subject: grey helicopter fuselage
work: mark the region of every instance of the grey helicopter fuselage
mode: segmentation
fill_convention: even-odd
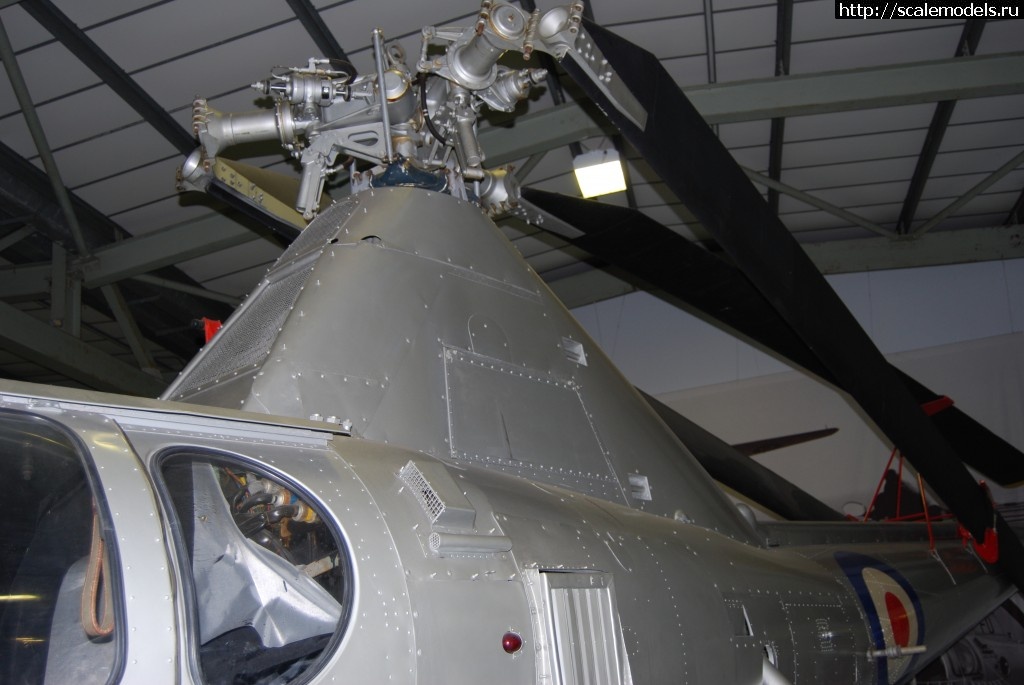
[[[354,435],[442,459],[455,479],[454,496],[476,483],[489,503],[470,526],[407,520],[408,548],[426,553],[422,599],[446,644],[484,648],[496,640],[476,623],[500,618],[511,631],[529,631],[534,660],[523,675],[543,682],[542,662],[564,682],[590,682],[590,677],[561,670],[585,658],[592,635],[560,635],[566,654],[555,654],[560,623],[531,625],[552,612],[556,589],[580,587],[564,603],[607,604],[606,615],[563,606],[578,626],[605,636],[594,649],[623,673],[616,682],[653,682],[756,682],[774,667],[796,682],[894,682],[912,671],[924,647],[937,653],[958,637],[966,610],[982,616],[1009,591],[946,526],[943,556],[929,552],[923,527],[866,527],[856,524],[761,527],[731,503],[475,203],[416,188],[392,187],[362,192],[331,207],[290,247],[236,314],[166,392],[165,398],[339,423]],[[502,535],[501,552],[482,554],[472,547],[426,552],[429,534],[471,537],[487,549],[487,536]],[[444,681],[469,681],[473,652],[453,654],[440,650],[422,657],[446,663]],[[401,489],[394,476],[404,455],[380,471],[381,485]],[[947,600],[966,591],[987,597],[966,607]],[[397,514],[377,500],[394,540]],[[415,563],[404,557],[398,565],[408,578]],[[486,472],[508,473],[526,481],[500,478]]]
[[[123,682],[137,682],[139,657],[176,665],[147,679],[156,682],[200,682],[222,663],[227,638],[258,627],[260,647],[277,654],[318,639],[301,660],[316,682],[501,683],[892,683],[906,681],[930,654],[939,654],[1011,592],[958,538],[951,524],[936,527],[937,546],[930,551],[922,524],[763,524],[737,510],[474,204],[415,187],[368,189],[321,215],[268,272],[264,281],[164,395],[176,401],[129,399],[19,385],[2,388],[4,435],[9,444],[38,440],[37,417],[82,455],[112,554],[117,640]],[[323,526],[305,559],[279,516]],[[54,672],[44,638],[34,657],[37,668]],[[82,631],[74,620],[49,642],[66,644]],[[92,664],[92,644],[78,643],[75,663]]]
[[[7,444],[39,440],[35,416],[82,454],[112,552],[117,640],[123,681],[132,683],[154,660],[176,666],[149,681],[200,682],[211,669],[231,669],[229,637],[258,627],[260,648],[287,650],[319,640],[300,661],[317,682],[513,683],[902,682],[931,655],[938,655],[1010,593],[1010,586],[964,547],[951,524],[935,527],[936,547],[930,550],[922,524],[764,524],[742,515],[526,265],[493,223],[473,203],[421,189],[399,187],[364,191],[329,209],[284,253],[259,286],[160,400],[134,400],[15,384],[0,389]],[[306,558],[296,559],[300,526],[277,518],[323,527]],[[68,642],[81,628],[52,619],[55,645]],[[51,670],[44,639],[33,663]],[[92,664],[91,646],[81,644],[77,663]]]
[[[707,529],[553,486],[472,466],[445,463],[420,453],[340,434],[310,422],[80,392],[52,393],[39,386],[13,384],[0,395],[6,425],[36,416],[77,436],[96,472],[97,501],[110,518],[108,536],[117,551],[113,571],[120,579],[115,633],[124,652],[121,682],[205,682],[197,655],[209,590],[198,581],[199,563],[188,564],[180,536],[181,518],[166,494],[168,458],[216,458],[241,470],[252,469],[284,483],[336,529],[348,593],[330,646],[310,670],[315,682],[475,683],[629,683],[894,682],[913,657],[886,660],[887,672],[880,669],[870,616],[871,600],[859,597],[847,574],[869,571],[910,582],[908,626],[914,643],[925,640],[940,651],[959,635],[952,626],[983,615],[1005,590],[955,539],[940,540],[937,560],[903,524],[848,524],[846,533],[833,524],[764,527],[776,546],[742,543]],[[80,668],[96,665],[95,656],[80,649],[74,656]],[[502,644],[510,633],[522,641],[519,649],[507,654]],[[827,544],[828,537],[848,539],[852,534],[863,543]],[[787,675],[773,681],[765,675],[776,670]],[[296,619],[278,611],[279,623]],[[954,602],[951,591],[970,602]]]

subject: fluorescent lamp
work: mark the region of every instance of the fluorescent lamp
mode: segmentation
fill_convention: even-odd
[[[0,595],[0,602],[12,602],[33,601],[37,601],[41,599],[40,595],[27,594],[10,594],[8,595]]]
[[[623,191],[627,188],[618,152],[614,150],[596,150],[576,156],[573,162],[574,171],[583,197],[587,198]]]

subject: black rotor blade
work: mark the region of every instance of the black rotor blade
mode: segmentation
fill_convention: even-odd
[[[975,482],[959,456],[931,422],[913,396],[761,196],[655,56],[585,20],[586,31],[619,77],[628,85],[648,114],[643,130],[630,121],[572,59],[562,60],[563,67],[602,109],[674,193],[686,205],[834,377],[913,464],[976,540],[984,540],[986,530],[994,527],[998,533],[1001,569],[1024,589],[1024,546],[994,509],[986,492]]]
[[[713,478],[786,519],[801,521],[836,521],[845,520],[844,516],[808,493],[747,456],[658,400],[638,389],[643,397]]]
[[[524,187],[523,199],[538,209],[582,231],[584,235],[574,238],[560,237],[628,274],[642,287],[665,295],[677,304],[682,303],[737,333],[771,350],[829,383],[840,384],[772,305],[737,268],[636,210]],[[964,461],[990,479],[1005,487],[1024,482],[1024,454],[953,405],[932,415],[931,420]],[[891,365],[910,391],[919,405],[926,405],[942,397]]]

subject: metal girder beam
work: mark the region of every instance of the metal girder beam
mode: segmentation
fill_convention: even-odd
[[[256,233],[218,214],[212,214],[200,220],[186,223],[107,245],[95,251],[89,259],[73,265],[81,272],[85,288],[96,288],[207,254],[239,245],[260,238]],[[43,264],[0,268],[0,298],[20,298],[49,292],[50,266]]]
[[[940,101],[954,98],[965,99],[1024,92],[1024,52],[999,55],[966,57],[895,66],[791,76],[685,88],[684,92],[709,124],[746,121]],[[495,166],[591,137],[616,134],[616,130],[599,116],[593,116],[573,102],[517,118],[512,128],[492,127],[481,131],[479,140],[488,154],[488,164]]]
[[[133,276],[132,279],[141,282],[171,290],[182,292],[204,299],[221,302],[237,307],[241,302],[241,298],[205,289],[200,287],[194,286],[169,279],[143,274],[144,275]]]
[[[184,128],[95,43],[49,0],[32,0],[21,5],[26,11],[113,90],[159,133],[184,154],[190,153],[197,145],[193,135]]]
[[[93,288],[152,271],[160,268],[258,239],[259,235],[247,228],[218,214],[214,214],[197,221],[189,222],[111,244],[95,251],[92,260],[81,264],[85,287]]]
[[[0,347],[35,364],[45,367],[93,388],[150,397],[156,397],[166,385],[162,380],[145,373],[5,303],[0,303]]]
[[[945,100],[937,103],[931,121],[908,188],[897,224],[896,232],[900,234],[908,234],[911,230],[917,208],[956,104],[956,100]],[[977,48],[986,20],[970,18],[966,21],[955,52],[955,57],[972,56]]]
[[[1011,225],[935,232],[916,238],[871,238],[803,244],[805,250],[822,273],[829,274],[999,260],[1024,257],[1024,243],[1021,239],[1022,225]]]
[[[922,103],[954,99],[964,99],[1024,92],[1024,52],[967,57],[872,68],[819,73],[685,88],[684,92],[708,123],[724,123]]]
[[[1024,162],[1024,149],[987,177],[973,187],[958,199],[948,205],[920,226],[914,230],[913,235],[919,236],[932,229],[969,202],[982,192],[1019,166]]]
[[[81,336],[82,318],[82,283],[80,278],[75,274],[69,274],[67,281],[67,289],[65,318],[61,323],[61,329],[77,339]]]
[[[31,225],[27,225],[12,231],[0,239],[0,252],[14,245],[35,232],[35,228]]]
[[[775,77],[788,75],[790,70],[790,59],[792,38],[793,0],[778,0],[777,7],[775,69]],[[781,181],[782,157],[785,130],[785,117],[776,117],[771,120],[768,177],[776,181]],[[779,206],[779,190],[769,187],[767,201],[773,213],[778,214]]]
[[[149,352],[146,348],[146,343],[120,291],[116,285],[110,284],[101,287],[101,291],[140,369],[159,378],[159,372]]]
[[[1004,221],[1004,225],[1010,225],[1016,223],[1024,223],[1024,189],[1021,192]]]
[[[616,129],[600,117],[596,118],[573,101],[517,118],[511,128],[493,127],[482,129],[479,134],[480,145],[486,152],[488,166],[494,167],[522,158],[544,152],[592,137],[616,134]]]
[[[50,244],[52,257],[51,264],[50,320],[51,324],[60,327],[63,323],[67,310],[68,276],[67,263],[68,265],[67,252],[63,246],[55,242]]]
[[[704,28],[705,46],[707,73],[709,83],[713,84],[717,82],[717,68],[716,59],[717,51],[715,45],[715,36],[712,0],[703,0],[702,4]]]
[[[76,338],[81,336],[81,317],[82,301],[81,282],[79,273],[69,271],[67,251],[58,242],[52,242],[51,254],[50,324]]]
[[[923,146],[918,158],[899,217],[897,225],[897,232],[901,234],[908,234],[911,230],[919,203],[946,130],[956,105],[955,101],[946,100],[937,103]]]
[[[90,257],[90,247],[85,238],[72,204],[70,195],[64,185],[23,79],[2,21],[0,21],[0,53],[40,156],[50,178],[53,190],[74,240],[79,256]],[[132,315],[119,290],[113,284],[102,287],[104,297],[141,368],[158,376],[157,368],[145,347],[144,340]],[[55,245],[59,249],[55,253],[54,266],[61,271],[52,278],[51,290],[57,290],[56,297],[51,294],[52,305],[63,320],[66,267],[66,254],[61,246]]]
[[[64,214],[54,195],[53,186],[46,174],[5,145],[0,142],[0,200],[15,211],[24,212],[37,231],[51,240],[72,247],[74,240]],[[101,226],[97,220],[100,216],[97,211],[91,211],[78,199],[72,196],[72,203],[76,215],[82,216],[84,224],[81,228],[85,233],[85,241],[90,244],[105,242],[114,236],[113,224],[106,218],[101,219],[105,225]]]
[[[1020,238],[1024,229],[1024,225],[1013,225],[931,233],[921,238],[871,238],[804,244],[803,248],[823,274],[835,274],[928,266],[956,263],[968,263],[1019,258],[1024,257],[1024,242]],[[575,308],[635,291],[634,286],[603,269],[589,267],[547,283],[568,308]]]
[[[88,247],[72,205],[69,193],[64,185],[22,74],[2,20],[0,20],[0,54],[23,115],[51,184],[55,197],[80,254],[88,254]]]
[[[785,117],[776,117],[771,120],[770,128],[768,178],[778,183],[781,179],[783,146],[785,134]],[[777,215],[779,211],[779,204],[780,194],[778,189],[774,187],[768,187],[767,202],[772,212]]]
[[[525,183],[529,175],[534,169],[543,159],[546,154],[545,152],[541,152],[532,155],[518,168],[514,170],[517,180],[521,183]]]
[[[71,243],[70,232],[64,215],[54,197],[52,185],[42,171],[6,146],[0,143],[0,202],[6,210],[29,214],[34,228],[51,240],[67,246]],[[194,354],[194,344],[189,334],[165,322],[188,320],[198,303],[188,293],[159,293],[146,284],[125,283],[125,296],[130,300],[153,295],[160,299],[160,308],[134,309],[144,336],[185,359]],[[47,299],[51,293],[51,272],[47,263],[21,263],[0,269],[0,297]],[[119,253],[105,256],[103,263],[94,257],[69,259],[67,309],[64,330],[76,331],[81,321],[81,300],[101,311],[108,311],[109,305],[99,293],[82,293],[84,271],[109,266]],[[122,228],[79,198],[72,196],[71,201],[88,246],[114,246],[124,242],[127,235]],[[242,231],[242,226],[218,215],[219,226],[205,225],[211,234],[204,239],[206,244],[216,246],[223,237],[222,229]],[[176,255],[167,262],[186,257],[194,245],[171,245]],[[169,268],[168,273],[159,275],[189,282],[188,276]],[[22,260],[43,260],[53,255],[34,254],[30,249]],[[207,302],[202,306],[213,306],[221,317],[228,315],[220,307]],[[195,234],[195,228],[183,231],[185,235]],[[156,268],[148,263],[141,268]]]
[[[256,239],[259,235],[221,214],[213,213],[197,221],[185,223],[136,238],[127,237],[121,228],[76,197],[71,198],[77,214],[82,217],[82,226],[87,241],[94,245],[102,244],[90,259],[71,263],[83,279],[87,271],[93,278],[84,286],[92,288]],[[5,146],[0,143],[0,200],[31,214],[31,220],[37,230],[55,242],[68,242],[69,232],[65,217],[49,191],[43,173]],[[21,264],[16,266],[0,267],[0,298],[21,298],[46,295],[49,291],[49,267],[43,264]]]
[[[51,267],[43,262],[30,265],[20,265],[0,267],[0,299],[9,300],[42,299],[49,295],[51,286]]]
[[[743,167],[744,173],[755,183],[771,188],[788,195],[806,204],[816,207],[877,234],[887,237],[894,237],[894,233],[864,218],[821,199],[780,182],[774,180],[747,168]]]
[[[323,57],[343,61],[348,65],[348,70],[354,76],[357,72],[348,57],[332,33],[323,21],[318,11],[309,0],[287,0],[289,5],[318,48]]]

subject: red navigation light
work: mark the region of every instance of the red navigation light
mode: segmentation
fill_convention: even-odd
[[[515,632],[510,631],[505,633],[502,639],[502,647],[506,653],[513,654],[519,651],[523,645],[523,641],[521,636]]]

